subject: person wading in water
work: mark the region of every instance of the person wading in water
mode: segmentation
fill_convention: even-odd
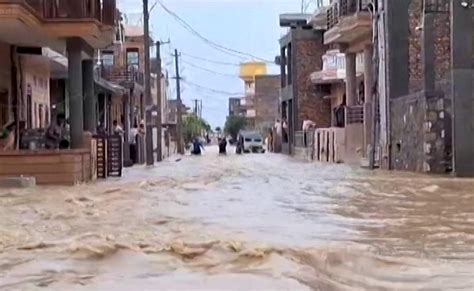
[[[226,151],[227,141],[225,137],[224,137],[220,140],[219,145],[219,154],[226,155]]]

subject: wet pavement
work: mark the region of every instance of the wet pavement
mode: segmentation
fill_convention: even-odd
[[[474,290],[474,181],[403,173],[371,172],[346,166],[304,163],[281,155],[268,154],[218,156],[216,148],[209,148],[204,156],[169,160],[152,169],[137,168],[127,171],[123,179],[73,187],[38,187],[34,189],[0,190],[0,290]]]

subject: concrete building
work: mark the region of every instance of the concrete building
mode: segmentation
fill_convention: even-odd
[[[324,44],[327,50],[322,57],[323,67],[311,73],[311,81],[316,87],[314,91],[331,101],[332,120],[331,127],[335,125],[334,107],[346,100],[344,123],[337,126],[343,128],[343,138],[338,138],[344,146],[344,162],[349,158],[367,158],[372,147],[376,148],[376,163],[386,169],[439,173],[453,172],[462,176],[474,176],[474,132],[471,126],[474,114],[473,95],[473,17],[474,9],[457,1],[405,0],[372,2],[360,0],[334,0],[326,7],[316,12],[309,22],[316,31],[324,30]],[[303,18],[286,19],[286,23],[295,28],[305,26]],[[282,72],[292,71],[285,60],[285,53],[282,48]],[[282,90],[283,102],[287,91],[295,92],[294,85],[288,87],[289,79]],[[333,131],[332,136],[319,141],[324,144],[333,142],[337,133]],[[372,16],[375,10],[379,17],[374,21]],[[305,65],[299,64],[296,70],[301,70]],[[324,148],[324,152],[331,154],[331,149]],[[373,31],[374,23],[377,28],[377,34]]]
[[[245,117],[246,113],[246,109],[243,105],[242,107],[242,98],[236,97],[231,97],[233,98],[229,98],[229,106],[228,104],[229,109],[228,116],[236,116]]]
[[[298,134],[302,129],[303,121],[309,119],[316,123],[317,127],[325,128],[331,126],[331,118],[330,101],[322,98],[315,88],[310,79],[311,73],[322,70],[322,57],[326,50],[323,38],[323,31],[314,29],[307,23],[311,16],[306,14],[300,15],[285,14],[280,16],[280,27],[288,27],[288,33],[280,39],[280,46],[281,52],[278,59],[281,69],[281,90],[280,101],[281,119],[286,121],[287,125],[283,138],[282,152],[288,154],[294,154],[295,144],[302,144],[302,135]]]
[[[245,111],[245,117],[247,120],[247,127],[251,128],[255,128],[256,117],[255,100],[255,90],[256,76],[263,75],[267,75],[267,67],[264,62],[254,61],[249,61],[241,64],[240,69],[240,77],[244,82],[245,89],[244,87],[245,96],[241,99],[240,104],[241,108]]]
[[[373,25],[369,5],[370,1],[362,0],[334,0],[326,10],[326,30],[324,33],[324,44],[330,47],[338,48],[340,52],[344,54],[345,60],[345,101],[346,105],[345,109],[346,113],[345,124],[345,160],[349,162],[359,163],[361,158],[367,158],[369,145],[373,147],[372,134],[372,102],[373,92],[372,88],[373,84],[373,52],[372,29]],[[361,56],[362,64],[362,77],[358,79],[357,68],[357,55]]]
[[[11,176],[28,175],[36,177],[37,183],[75,183],[91,179],[92,175],[91,155],[92,155],[90,139],[85,138],[84,130],[94,132],[96,117],[93,75],[93,62],[95,49],[104,48],[114,40],[117,11],[115,0],[92,1],[82,0],[69,1],[0,1],[0,85],[0,125],[13,120],[16,124],[16,146],[18,150],[20,133],[18,129],[23,121],[32,127],[43,127],[51,118],[52,105],[50,100],[52,89],[49,79],[56,72],[50,61],[42,58],[42,47],[49,47],[53,50],[67,56],[68,65],[67,70],[68,79],[64,86],[68,91],[67,107],[75,109],[69,111],[70,134],[71,149],[59,151],[10,151],[0,153],[0,176]]]

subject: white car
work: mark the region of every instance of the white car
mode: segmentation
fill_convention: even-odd
[[[263,138],[261,134],[257,132],[241,132],[239,138],[242,145],[242,148],[244,153],[265,153]]]

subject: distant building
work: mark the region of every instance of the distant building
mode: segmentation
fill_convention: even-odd
[[[256,109],[255,108],[255,82],[256,76],[261,75],[267,75],[267,67],[265,63],[256,61],[249,61],[241,64],[240,69],[240,78],[244,81],[245,91],[245,96],[241,100],[241,105],[245,114],[247,121],[247,126],[251,128],[255,128]]]
[[[260,130],[265,131],[270,128],[274,125],[275,121],[279,116],[279,105],[280,83],[280,75],[259,75],[255,77],[255,93],[254,97],[255,119],[255,127]]]
[[[167,101],[168,105],[167,106],[167,122],[171,125],[175,125],[177,122],[177,111],[178,107],[177,105],[178,103],[176,99],[172,99]],[[182,107],[181,112],[183,117],[187,116],[190,112],[191,108],[182,103],[181,105]]]
[[[229,111],[228,116],[238,116],[245,117],[246,115],[246,110],[242,105],[242,98],[238,97],[232,97],[234,98],[229,98]]]

